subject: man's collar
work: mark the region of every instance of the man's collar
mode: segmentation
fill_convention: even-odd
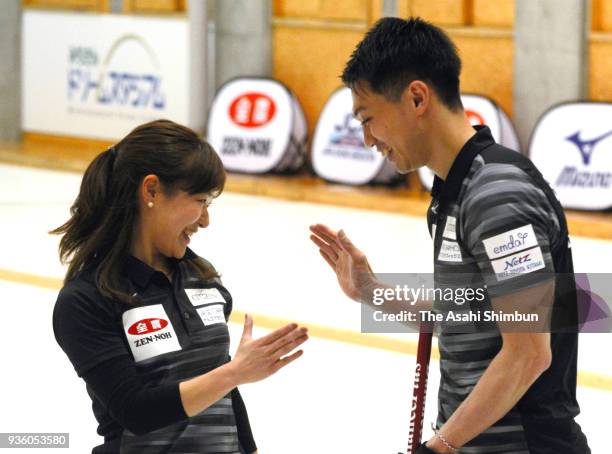
[[[124,270],[128,278],[142,288],[146,287],[157,270],[156,270],[132,255],[130,253],[125,260]],[[173,262],[177,263],[186,260],[192,259],[198,256],[190,249],[187,248],[184,256],[180,259],[169,259]]]
[[[453,201],[458,197],[462,183],[470,168],[475,157],[484,149],[495,143],[490,130],[487,126],[475,126],[476,132],[463,146],[456,157],[448,173],[446,180],[443,180],[436,175],[434,181],[431,193],[432,197],[438,198],[441,204]]]

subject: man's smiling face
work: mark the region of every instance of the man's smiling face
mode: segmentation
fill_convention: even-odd
[[[423,134],[419,129],[418,120],[419,122],[418,101],[415,105],[415,94],[411,89],[412,83],[405,89],[399,100],[393,102],[380,94],[373,92],[364,82],[351,89],[353,101],[353,114],[362,125],[364,136],[364,140],[367,146],[374,147],[392,162],[400,173],[407,173],[424,166],[427,162],[423,140]]]

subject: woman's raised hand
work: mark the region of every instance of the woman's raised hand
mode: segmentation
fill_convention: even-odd
[[[267,378],[302,355],[304,351],[300,350],[289,354],[308,339],[307,328],[301,327],[294,323],[285,326],[257,339],[252,338],[253,318],[247,314],[245,320],[241,341],[231,364],[237,377],[238,384],[254,382]]]

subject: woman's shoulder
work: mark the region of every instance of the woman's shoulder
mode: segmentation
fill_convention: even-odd
[[[95,275],[95,269],[87,268],[81,271],[80,271],[70,279],[65,281],[64,284],[60,290],[60,295],[65,297],[85,292],[91,292],[96,290]]]
[[[102,296],[97,287],[95,276],[95,270],[87,269],[80,272],[73,278],[65,282],[58,294],[54,308],[54,318],[57,317],[89,314],[95,316],[101,315],[103,313],[108,313],[108,301]]]

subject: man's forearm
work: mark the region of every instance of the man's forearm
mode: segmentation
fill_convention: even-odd
[[[548,366],[548,360],[540,355],[501,349],[481,377],[469,396],[465,399],[440,430],[441,435],[455,447],[460,447],[487,429],[511,410],[534,382]],[[442,452],[446,452],[437,439],[427,445]]]

